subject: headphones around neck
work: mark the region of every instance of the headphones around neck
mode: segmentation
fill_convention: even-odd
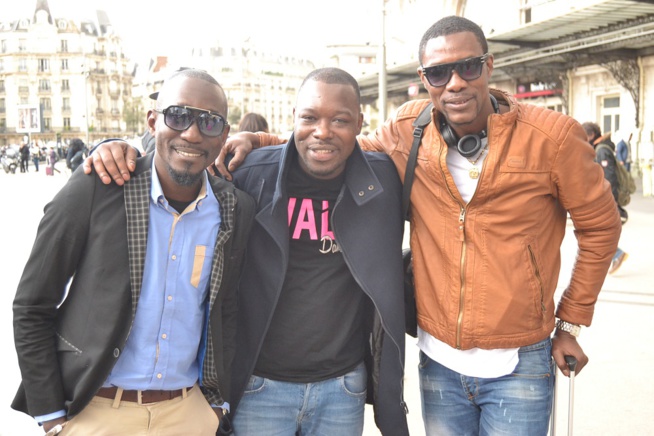
[[[478,154],[482,146],[482,139],[487,136],[486,130],[483,130],[477,134],[468,134],[459,139],[454,131],[447,123],[444,116],[440,115],[440,128],[441,134],[448,147],[456,148],[461,155],[466,158],[470,158]],[[499,113],[499,106],[496,98],[492,95],[489,96],[495,113]]]

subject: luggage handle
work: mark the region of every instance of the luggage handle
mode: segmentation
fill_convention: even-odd
[[[573,435],[573,412],[574,390],[574,380],[578,361],[573,355],[567,355],[563,357],[570,371],[569,401],[568,404],[568,436]],[[556,385],[552,396],[553,397],[550,427],[550,436],[556,436]]]

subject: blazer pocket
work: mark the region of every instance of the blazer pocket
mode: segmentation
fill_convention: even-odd
[[[204,263],[206,256],[206,246],[199,245],[195,247],[194,261],[191,275],[191,285],[196,288],[197,288],[200,282],[202,275],[202,271]]]

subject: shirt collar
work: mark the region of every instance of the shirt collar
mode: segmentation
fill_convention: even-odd
[[[163,192],[155,166],[155,159],[152,159],[151,169],[152,173],[152,179],[150,196],[154,204],[162,205],[168,209],[168,202]],[[195,206],[190,210],[201,207],[203,200],[213,201],[217,203],[215,196],[207,196],[208,176],[207,171],[203,171],[202,183],[201,188],[196,199],[190,204]]]

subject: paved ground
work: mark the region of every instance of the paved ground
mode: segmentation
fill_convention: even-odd
[[[618,273],[607,278],[598,302],[592,327],[583,330],[579,340],[590,358],[590,363],[576,380],[574,429],[576,435],[653,435],[652,424],[654,408],[650,402],[654,395],[654,346],[654,264],[651,252],[654,245],[654,199],[636,194],[629,205],[630,221],[624,226],[620,246],[631,255]],[[11,410],[9,406],[20,378],[13,343],[11,302],[25,262],[29,254],[43,207],[66,182],[67,174],[57,174],[53,177],[46,177],[42,167],[39,173],[7,175],[0,170],[0,198],[4,212],[0,217],[1,238],[0,243],[0,286],[0,345],[8,357],[2,363],[0,403],[0,436],[27,436],[44,434],[31,418]],[[417,349],[413,339],[408,338],[407,349],[406,400],[410,409],[409,418],[411,435],[423,435],[417,375]],[[560,293],[568,281],[575,254],[574,237],[570,225],[562,250],[563,264],[559,287]],[[558,434],[567,434],[567,379],[560,390]],[[378,435],[369,409],[366,421],[365,436]]]

